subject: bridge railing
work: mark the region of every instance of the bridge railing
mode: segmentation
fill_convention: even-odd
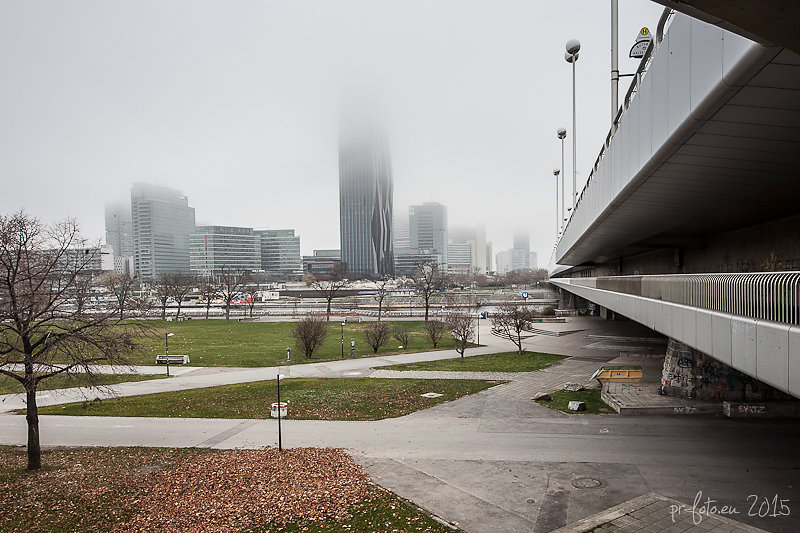
[[[787,272],[694,274],[678,275],[621,276],[569,279],[570,284],[628,294],[743,316],[796,325],[800,325],[800,272]]]

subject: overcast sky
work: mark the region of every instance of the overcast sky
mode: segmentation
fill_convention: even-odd
[[[294,228],[301,237],[302,251],[339,247],[337,116],[341,99],[363,98],[382,110],[388,123],[393,163],[395,211],[428,200],[446,204],[451,224],[484,223],[495,252],[510,248],[513,228],[527,228],[541,265],[547,265],[555,238],[555,180],[551,171],[561,165],[557,127],[567,127],[566,170],[571,177],[571,67],[563,59],[565,41],[576,37],[583,43],[577,68],[579,189],[599,152],[610,124],[610,2],[597,0],[548,1],[413,1],[163,1],[0,1],[0,173],[2,180],[0,214],[23,209],[49,222],[74,215],[89,238],[103,238],[103,204],[129,198],[130,183],[143,180],[176,188],[188,196],[199,224],[237,225],[259,228]],[[642,25],[654,31],[663,7],[646,0],[620,0],[620,71],[633,73],[639,63],[626,57]],[[624,96],[630,77],[621,82],[620,99]]]

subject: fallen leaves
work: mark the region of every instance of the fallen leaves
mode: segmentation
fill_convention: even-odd
[[[222,452],[202,456],[159,473],[151,490],[140,503],[140,510],[129,522],[113,529],[118,532],[158,531],[165,532],[214,531],[240,531],[255,524],[313,521],[328,519],[339,520],[347,518],[352,507],[368,497],[370,485],[367,477],[348,455],[337,449],[302,448],[279,451],[274,449]]]

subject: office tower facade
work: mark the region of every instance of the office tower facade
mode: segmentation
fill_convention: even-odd
[[[261,269],[261,241],[260,236],[255,234],[252,228],[224,226],[197,226],[194,232],[190,237],[190,258],[191,270],[205,276],[216,275],[224,270],[248,271]]]
[[[493,264],[493,257],[492,242],[487,240],[486,245],[485,253],[486,267],[488,273],[494,271]]]
[[[131,202],[116,202],[105,204],[105,236],[106,244],[112,247],[112,253],[117,257],[133,257],[133,231],[131,213]]]
[[[279,279],[292,279],[302,275],[303,266],[300,250],[300,237],[294,235],[294,230],[289,229],[281,230],[256,230],[255,234],[260,237],[261,260],[261,267],[268,278]]]
[[[410,237],[409,214],[408,210],[396,209],[394,215],[392,232],[394,241],[393,247],[395,252],[399,249],[405,249],[410,248]]]
[[[538,256],[537,252],[530,252],[529,255],[529,268],[533,270],[538,269]]]
[[[441,269],[442,259],[441,255],[432,250],[424,250],[408,248],[400,248],[395,250],[395,272],[396,276],[403,276],[411,278],[415,277],[419,272],[419,266],[422,264],[434,264]]]
[[[485,227],[482,225],[464,226],[454,227],[450,229],[450,244],[465,245],[470,245],[470,264],[469,268],[470,272],[479,273],[483,274],[487,272],[486,259],[486,252]]]
[[[466,274],[472,272],[472,252],[473,248],[471,244],[467,243],[450,243],[448,246],[448,272],[456,274]]]
[[[177,191],[164,187],[143,183],[135,183],[131,190],[131,212],[133,243],[133,260],[135,273],[142,281],[154,281],[162,272],[190,272],[189,237],[195,230],[195,210],[188,205],[188,198]]]
[[[496,272],[501,275],[505,274],[512,270],[512,250],[507,250],[496,253]]]
[[[374,278],[393,275],[393,236],[392,229],[393,207],[393,178],[388,143],[383,132],[371,125],[360,124],[340,131],[339,150],[340,237],[343,267],[348,276]]]
[[[422,204],[409,207],[409,248],[417,250],[425,250],[429,253],[437,254],[441,256],[440,268],[444,270],[448,269],[448,246],[449,238],[447,216],[447,210],[445,206],[436,202],[428,202]]]
[[[513,238],[512,261],[511,270],[524,270],[530,268],[530,263],[529,234],[525,231],[519,230],[514,232]]]

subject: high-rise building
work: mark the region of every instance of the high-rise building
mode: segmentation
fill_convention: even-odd
[[[529,255],[529,268],[533,270],[538,269],[538,256],[537,252],[530,252]]]
[[[281,230],[256,230],[255,234],[260,236],[261,258],[261,268],[265,271],[265,275],[269,278],[291,279],[302,275],[302,259],[300,251],[300,237],[294,235],[294,230],[289,229]]]
[[[486,248],[485,252],[486,258],[486,266],[487,272],[493,272],[493,257],[492,242],[487,240],[486,244]]]
[[[190,237],[190,261],[192,270],[206,276],[218,274],[224,270],[243,270],[248,271],[261,269],[261,238],[251,228],[222,226],[197,226],[194,232]]]
[[[467,243],[450,243],[448,246],[448,272],[455,273],[468,273],[472,272],[471,260],[472,258],[472,245]]]
[[[470,245],[470,271],[483,274],[487,272],[486,259],[486,251],[485,228],[482,224],[474,226],[464,226],[454,227],[450,229],[449,238],[450,244],[466,245]]]
[[[410,248],[410,237],[409,214],[407,210],[397,209],[399,210],[395,210],[392,229],[394,242],[393,247],[395,252],[400,249]]]
[[[496,272],[501,275],[505,274],[512,270],[512,250],[507,250],[496,253]]]
[[[134,270],[141,280],[154,281],[161,272],[186,272],[190,271],[189,246],[189,236],[195,230],[195,215],[194,208],[188,206],[188,198],[177,191],[164,187],[143,183],[135,183],[131,190],[131,210],[133,245]]]
[[[441,256],[441,268],[446,270],[448,263],[448,245],[449,239],[447,217],[447,210],[445,206],[436,202],[426,202],[421,205],[411,206],[409,210],[409,248],[419,250],[427,250]]]
[[[349,276],[375,278],[393,274],[393,238],[392,231],[393,183],[391,163],[387,140],[383,131],[368,123],[362,123],[340,131],[339,152],[340,235],[343,267]]]
[[[514,232],[513,239],[512,259],[511,270],[524,270],[530,268],[530,263],[529,234],[525,231],[519,230]]]
[[[131,202],[124,202],[106,203],[105,208],[105,236],[106,244],[111,247],[112,260],[114,264],[114,270],[124,273],[130,273],[134,254],[133,241],[133,233],[131,213]]]
[[[105,234],[106,244],[111,245],[114,256],[121,257],[133,257],[133,233],[130,202],[116,202],[105,204]]]

